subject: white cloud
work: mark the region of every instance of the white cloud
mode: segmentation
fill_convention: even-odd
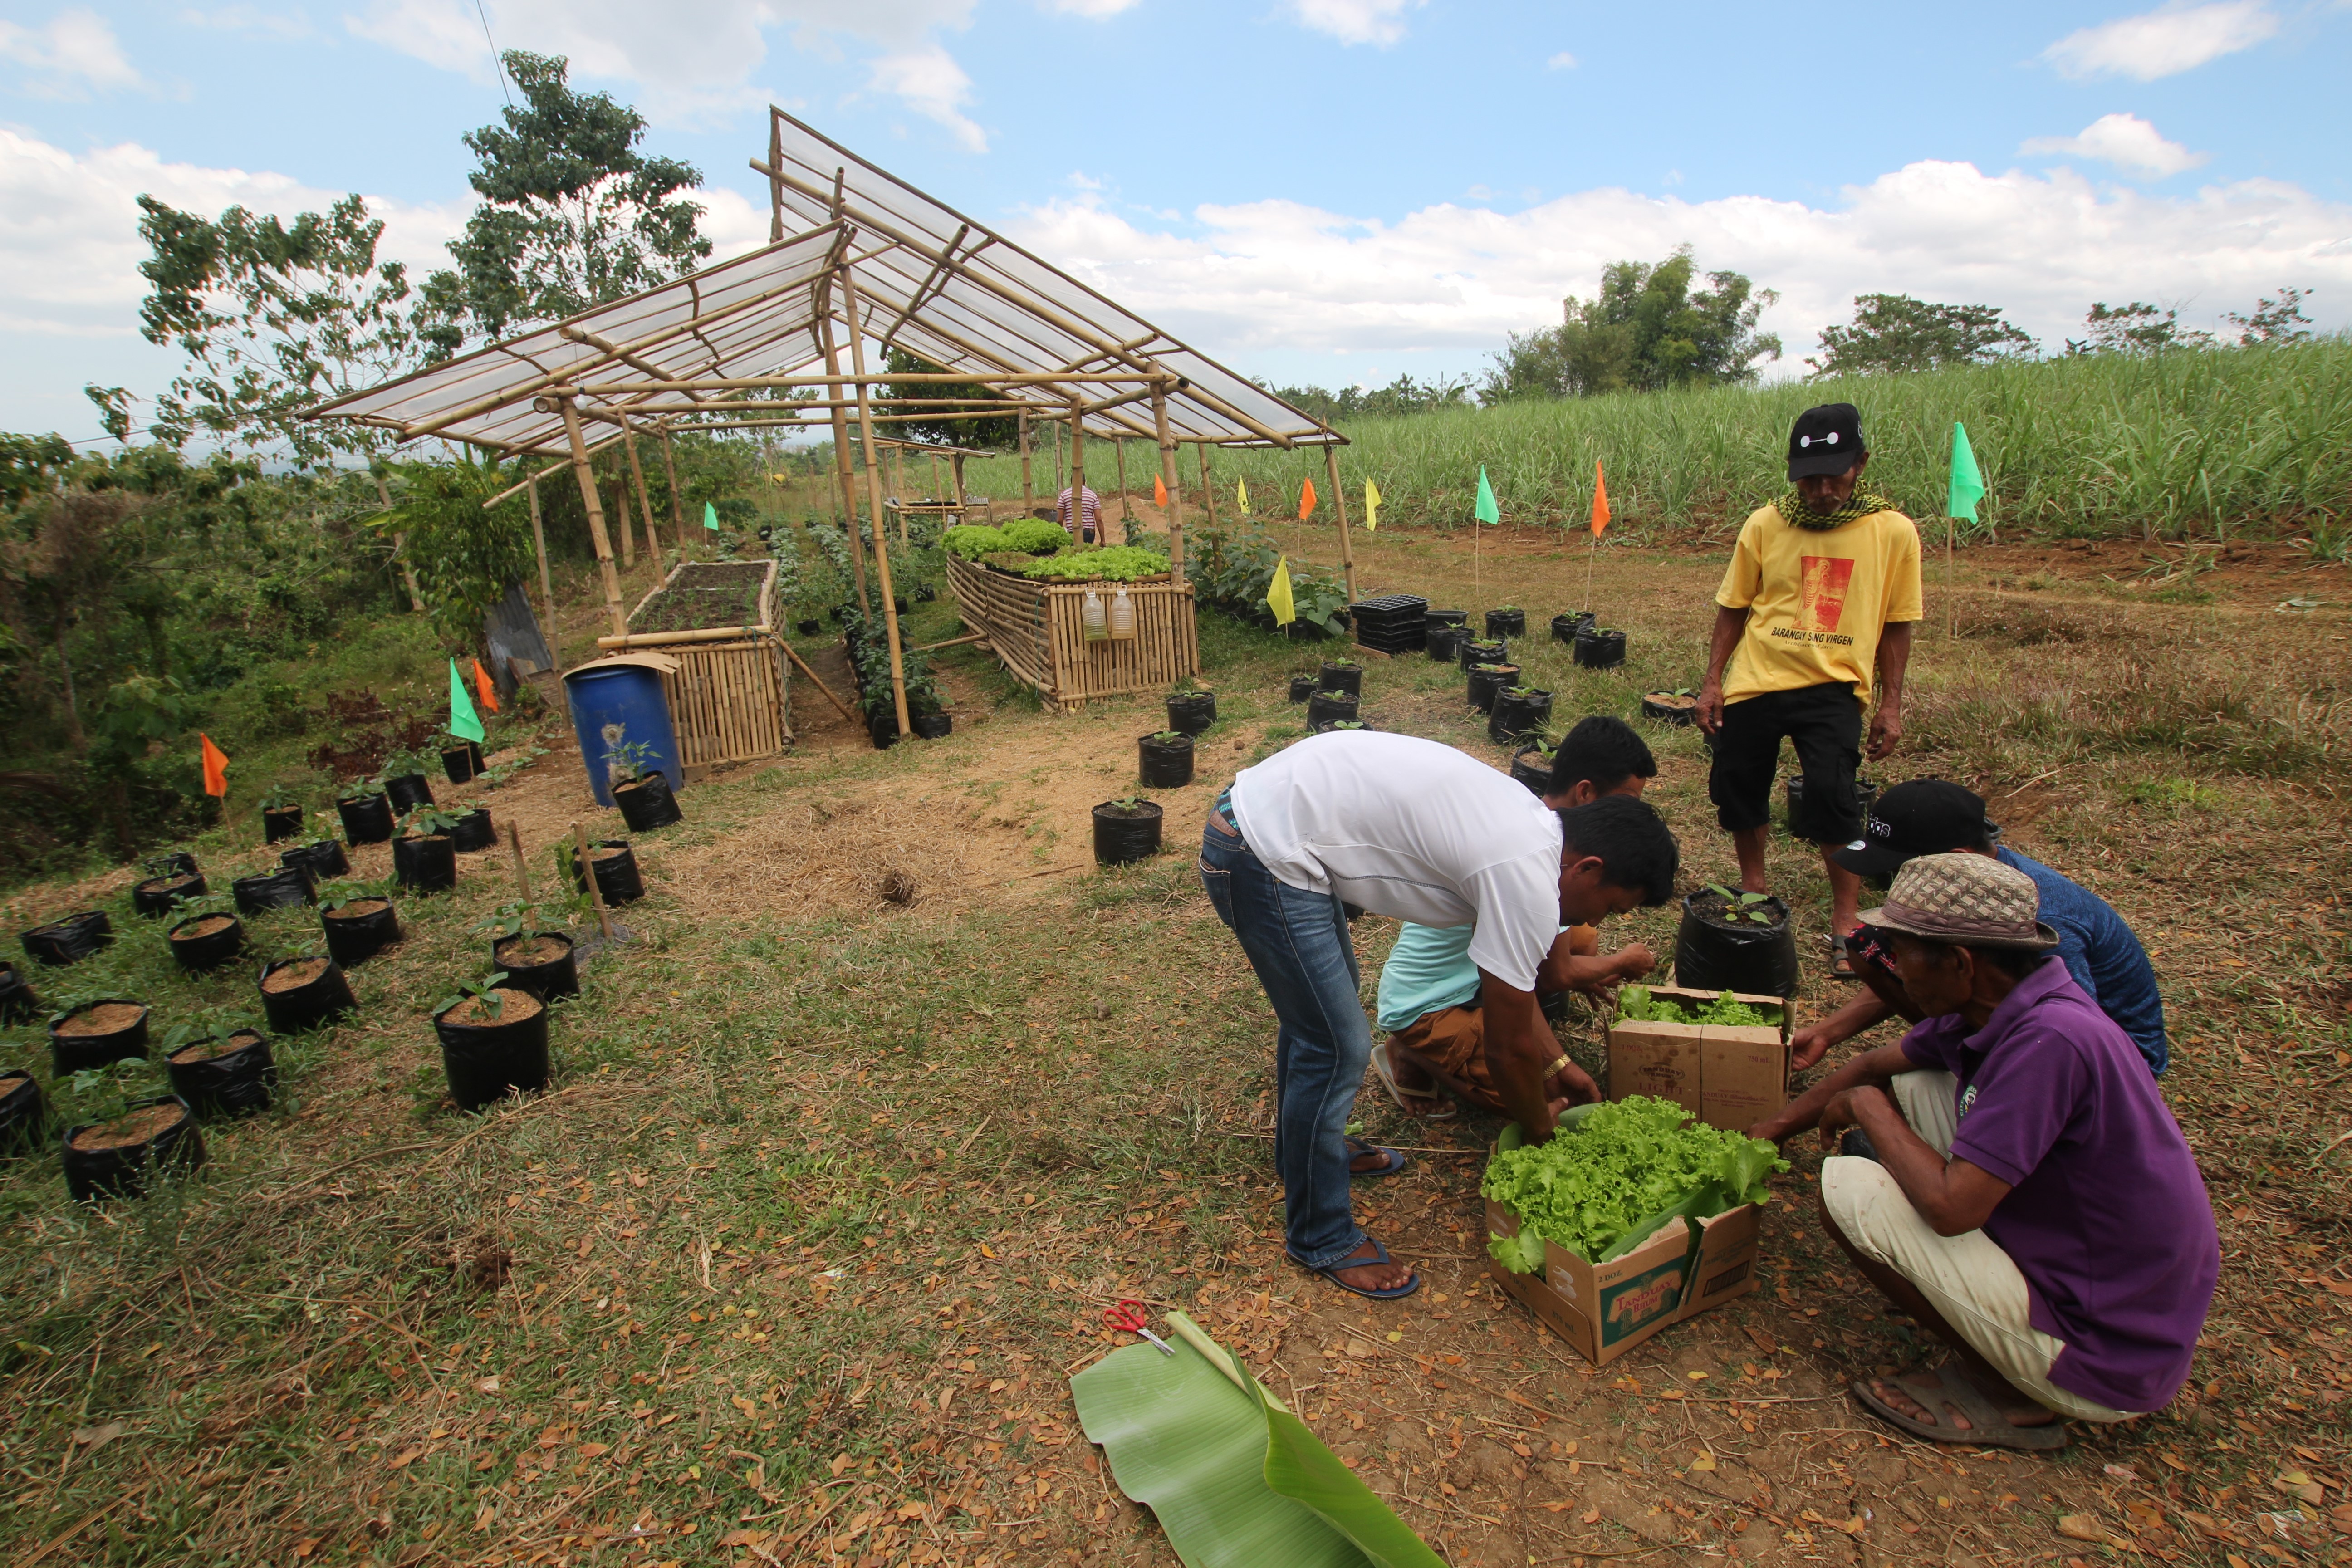
[[[1328,35],[1348,45],[1368,43],[1381,47],[1392,46],[1405,36],[1402,15],[1423,5],[1426,0],[1289,0],[1289,7],[1302,26]]]
[[[1577,58],[1571,52],[1562,51],[1552,55],[1546,62],[1547,69],[1575,69],[1579,64]]]
[[[2264,41],[2277,33],[2280,23],[2263,0],[2226,0],[2199,5],[2174,0],[2154,11],[2079,30],[2050,46],[2042,56],[2068,77],[2125,76],[2146,82],[2183,72]]]
[[[1101,18],[1118,15],[1131,8],[1141,0],[1046,0],[1048,10],[1091,18]]]
[[[2020,152],[2029,155],[2071,155],[2105,162],[2127,172],[2159,178],[2168,177],[2210,162],[2210,154],[2192,152],[2181,144],[2168,140],[2149,122],[2128,113],[2108,113],[2074,136],[2033,138],[2021,144]]]
[[[869,79],[873,89],[896,96],[950,131],[969,152],[986,153],[987,138],[980,127],[961,111],[971,100],[971,79],[942,47],[934,44],[921,48],[883,55],[875,60]]]
[[[22,67],[32,75],[28,90],[40,97],[82,97],[89,89],[109,89],[141,87],[143,79],[122,53],[110,23],[86,8],[73,7],[58,12],[45,26],[36,29],[0,19],[0,58]]]

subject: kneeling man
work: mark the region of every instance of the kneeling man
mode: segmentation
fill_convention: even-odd
[[[2024,874],[1981,856],[1950,853],[1912,858],[1896,874],[1884,906],[1861,917],[1889,950],[1904,987],[1927,1016],[1896,1045],[1862,1054],[1750,1134],[1776,1142],[1817,1125],[1825,1142],[1857,1128],[1869,1150],[1824,1160],[1820,1184],[1824,1226],[1883,1294],[1958,1352],[1944,1368],[1853,1384],[1856,1398],[1879,1418],[1929,1441],[2046,1449],[2064,1446],[2063,1418],[2111,1423],[2167,1405],[2185,1382],[2218,1277],[2217,1227],[2195,1161],[2132,1039],[2083,993],[2052,954],[2060,938],[2039,920],[2036,887]]]

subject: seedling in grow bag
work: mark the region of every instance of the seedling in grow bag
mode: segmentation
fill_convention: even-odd
[[[60,1077],[128,1058],[144,1058],[149,1044],[149,1010],[143,1003],[101,993],[81,992],[61,998],[48,1024],[54,1075]]]
[[[265,833],[265,844],[276,844],[299,834],[305,813],[300,793],[290,785],[280,784],[274,786],[262,796],[259,805]]]
[[[393,807],[400,812],[434,804],[425,771],[437,763],[437,758],[421,751],[403,751],[393,753],[376,775]]]
[[[167,945],[176,963],[187,973],[200,973],[234,959],[244,949],[245,932],[228,895],[213,895],[182,901],[174,912],[178,921],[167,931]]]
[[[306,942],[288,945],[260,971],[258,985],[265,1014],[274,1033],[291,1035],[356,1010],[356,1001],[338,963],[316,945]]]
[[[152,1172],[167,1166],[191,1170],[203,1163],[205,1152],[190,1108],[175,1096],[160,1094],[152,1064],[142,1059],[75,1073],[55,1084],[64,1119],[70,1126],[61,1143],[61,1160],[70,1196],[83,1203],[100,1196],[137,1196],[146,1192]]]
[[[1724,919],[1729,923],[1738,923],[1743,921],[1767,926],[1775,923],[1775,916],[1767,906],[1770,901],[1768,895],[1746,891],[1735,891],[1721,884],[1706,884],[1705,890],[1717,895],[1726,901]]]
[[[497,1022],[502,1018],[506,999],[500,989],[510,977],[505,971],[498,971],[477,982],[458,982],[457,990],[435,1004],[431,1010],[436,1018],[471,999],[475,1005],[468,1022]]]
[[[463,816],[429,805],[412,811],[402,819],[401,833],[393,843],[395,879],[403,887],[420,891],[446,890],[455,886],[457,877],[455,832]]]
[[[401,940],[402,931],[391,898],[395,884],[388,879],[377,881],[344,880],[322,891],[320,899],[321,927],[329,952],[338,964],[347,968],[369,958]]]
[[[246,1115],[268,1108],[278,1072],[261,1023],[249,1014],[229,1009],[210,1009],[173,1026],[163,1037],[163,1055],[173,1090],[200,1115]]]
[[[184,900],[204,897],[209,889],[205,879],[195,870],[193,857],[183,856],[161,857],[149,862],[150,878],[136,884],[132,890],[133,908],[141,916],[152,919],[167,915]],[[184,860],[184,866],[173,863]]]
[[[384,842],[391,837],[394,826],[392,805],[383,787],[373,781],[362,781],[337,797],[336,810],[347,840],[352,846]]]

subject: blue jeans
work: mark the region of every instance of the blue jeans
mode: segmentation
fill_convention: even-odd
[[[1276,1165],[1285,1186],[1286,1249],[1294,1259],[1314,1269],[1335,1266],[1362,1245],[1364,1234],[1352,1219],[1345,1128],[1368,1064],[1372,1037],[1359,995],[1359,972],[1341,900],[1335,896],[1292,888],[1275,879],[1238,833],[1227,831],[1222,811],[1213,811],[1204,833],[1200,866],[1202,883],[1219,917],[1235,933],[1277,1016]]]

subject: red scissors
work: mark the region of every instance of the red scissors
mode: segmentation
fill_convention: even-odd
[[[1104,1321],[1115,1330],[1139,1334],[1156,1347],[1163,1355],[1175,1356],[1173,1349],[1147,1327],[1141,1301],[1126,1298],[1104,1311]]]

